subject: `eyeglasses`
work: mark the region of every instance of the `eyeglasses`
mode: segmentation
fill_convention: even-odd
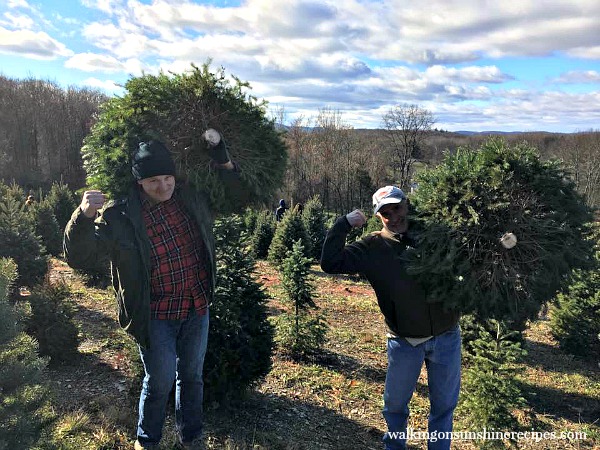
[[[384,219],[389,219],[393,213],[399,212],[402,207],[402,203],[398,203],[393,205],[389,206],[384,210],[380,210],[379,212]]]

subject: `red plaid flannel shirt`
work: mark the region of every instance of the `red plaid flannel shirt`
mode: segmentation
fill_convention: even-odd
[[[145,198],[142,202],[143,218],[151,245],[151,317],[155,319],[172,320],[185,319],[193,309],[199,315],[205,314],[207,309],[207,299],[209,287],[209,276],[206,266],[207,257],[205,248],[199,232],[198,226],[185,209],[181,202],[174,195],[170,200],[153,205]]]

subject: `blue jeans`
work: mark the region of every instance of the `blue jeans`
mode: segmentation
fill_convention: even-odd
[[[137,432],[138,441],[145,445],[157,445],[161,439],[168,398],[174,383],[176,380],[175,403],[175,412],[177,431],[182,442],[189,442],[202,435],[203,398],[203,383],[202,372],[207,346],[209,323],[208,310],[205,315],[191,314],[186,320],[150,320],[150,348],[139,348],[145,372],[139,403],[139,416]]]
[[[386,421],[388,430],[383,439],[387,450],[406,449],[406,441],[403,437],[393,436],[389,432],[406,432],[409,413],[408,405],[415,389],[423,362],[425,362],[427,370],[430,404],[430,413],[428,423],[429,439],[428,450],[449,450],[451,439],[432,439],[432,432],[452,432],[453,413],[458,401],[460,386],[461,343],[459,326],[414,347],[403,338],[388,339],[387,349],[388,355],[388,368],[385,386],[383,415]]]

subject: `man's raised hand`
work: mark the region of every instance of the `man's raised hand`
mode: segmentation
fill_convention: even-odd
[[[225,143],[222,137],[219,132],[211,128],[207,130],[203,133],[203,137],[207,144],[210,158],[218,164],[222,165],[227,164],[230,160],[227,151]]]
[[[366,223],[367,219],[363,212],[361,210],[357,209],[346,215],[346,218],[351,226],[357,228],[361,227]]]
[[[80,208],[85,216],[89,218],[94,218],[98,210],[102,208],[105,202],[105,195],[101,191],[97,190],[90,190],[84,192],[80,206]]]

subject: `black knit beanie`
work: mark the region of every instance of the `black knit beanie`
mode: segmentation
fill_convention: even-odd
[[[164,144],[159,141],[152,140],[148,142],[141,142],[136,152],[133,157],[132,168],[132,173],[137,180],[163,175],[170,175],[175,176],[176,172],[175,164],[169,151]]]

